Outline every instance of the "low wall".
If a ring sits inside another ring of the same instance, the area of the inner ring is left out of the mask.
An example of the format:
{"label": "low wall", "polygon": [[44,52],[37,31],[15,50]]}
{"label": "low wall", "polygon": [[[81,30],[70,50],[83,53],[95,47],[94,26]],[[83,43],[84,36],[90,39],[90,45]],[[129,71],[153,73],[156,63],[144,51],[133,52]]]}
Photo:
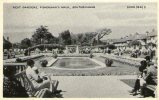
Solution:
{"label": "low wall", "polygon": [[[32,55],[30,56],[17,57],[20,58],[22,62],[24,62],[28,60],[29,59],[35,59],[45,56],[43,55]],[[16,62],[16,59],[18,58],[13,58],[15,59],[8,59],[4,60],[4,63],[12,63]]]}
{"label": "low wall", "polygon": [[127,64],[131,66],[136,66],[136,67],[140,66],[140,62],[145,59],[143,58],[132,58],[124,56],[120,56],[108,54],[103,54],[105,55],[100,55],[101,57],[113,59],[115,61],[122,63]]}

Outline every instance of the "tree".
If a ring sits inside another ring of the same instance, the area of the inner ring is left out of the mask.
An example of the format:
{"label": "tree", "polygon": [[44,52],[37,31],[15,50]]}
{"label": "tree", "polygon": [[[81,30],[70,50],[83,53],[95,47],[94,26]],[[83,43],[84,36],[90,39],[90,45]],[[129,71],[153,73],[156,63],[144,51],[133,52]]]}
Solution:
{"label": "tree", "polygon": [[32,43],[31,45],[31,40],[28,38],[26,38],[22,40],[21,43],[21,47],[22,49],[26,49],[30,47],[31,47]]}
{"label": "tree", "polygon": [[116,46],[113,44],[109,44],[106,46],[110,49],[116,49]]}
{"label": "tree", "polygon": [[12,48],[12,43],[11,42],[7,40],[3,37],[3,49],[7,49],[7,50]]}
{"label": "tree", "polygon": [[59,34],[59,40],[61,44],[67,45],[71,45],[71,35],[69,30],[67,30]]}
{"label": "tree", "polygon": [[110,34],[112,32],[111,29],[103,28],[105,29],[102,29],[98,31],[97,30],[97,35],[94,37],[97,41],[97,45],[99,43],[100,39],[104,37],[106,35]]}
{"label": "tree", "polygon": [[91,45],[92,41],[92,40],[96,35],[96,33],[94,32],[86,32],[88,33],[84,33],[82,36],[82,37],[81,41],[82,45],[86,44],[89,45],[87,44]]}
{"label": "tree", "polygon": [[80,45],[83,39],[83,34],[81,33],[82,34],[77,34],[77,40]]}
{"label": "tree", "polygon": [[78,42],[77,35],[76,34],[71,33],[71,44],[74,45],[78,44],[78,43],[77,40]]}
{"label": "tree", "polygon": [[32,36],[33,43],[37,44],[48,43],[54,42],[54,40],[52,40],[56,38],[50,33],[46,27],[48,26],[40,26],[40,27],[36,29],[36,30]]}

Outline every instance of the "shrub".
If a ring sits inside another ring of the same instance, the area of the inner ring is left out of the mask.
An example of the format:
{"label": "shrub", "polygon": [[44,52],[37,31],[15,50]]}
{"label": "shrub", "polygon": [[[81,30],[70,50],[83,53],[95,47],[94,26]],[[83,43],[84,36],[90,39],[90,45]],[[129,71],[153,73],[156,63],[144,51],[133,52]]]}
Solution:
{"label": "shrub", "polygon": [[125,50],[124,53],[127,54],[131,54],[133,52],[130,50]]}
{"label": "shrub", "polygon": [[55,57],[55,59],[59,56],[55,53],[53,56],[54,59]]}
{"label": "shrub", "polygon": [[109,54],[111,54],[111,50],[109,48],[108,53]]}
{"label": "shrub", "polygon": [[143,55],[148,55],[148,52],[144,51],[146,52],[142,52]]}
{"label": "shrub", "polygon": [[48,62],[47,60],[43,60],[42,62],[41,60],[41,66],[43,67],[47,67],[45,66],[49,63]]}
{"label": "shrub", "polygon": [[17,64],[18,62],[22,62],[22,59],[18,58],[16,60]]}
{"label": "shrub", "polygon": [[106,58],[105,61],[105,63],[107,67],[111,67],[112,63],[113,65],[113,60],[111,59]]}
{"label": "shrub", "polygon": [[133,53],[132,52],[131,57],[137,58],[137,53]]}
{"label": "shrub", "polygon": [[91,58],[93,58],[93,54],[91,52],[90,57]]}

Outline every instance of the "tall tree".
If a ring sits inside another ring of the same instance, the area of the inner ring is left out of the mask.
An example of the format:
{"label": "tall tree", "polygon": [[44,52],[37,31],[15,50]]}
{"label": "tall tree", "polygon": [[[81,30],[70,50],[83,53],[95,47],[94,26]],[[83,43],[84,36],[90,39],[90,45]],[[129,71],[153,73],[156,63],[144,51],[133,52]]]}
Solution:
{"label": "tall tree", "polygon": [[102,38],[106,35],[110,34],[112,32],[111,29],[104,28],[102,29],[98,31],[97,30],[97,34],[93,39],[95,38],[97,41],[97,45],[99,43],[101,38]]}
{"label": "tall tree", "polygon": [[71,45],[71,35],[69,30],[67,30],[59,34],[59,39],[61,44],[67,45]]}
{"label": "tall tree", "polygon": [[53,41],[53,40],[55,37],[48,31],[47,26],[40,26],[40,27],[36,29],[36,30],[32,36],[33,43],[38,44],[47,43],[51,43],[49,42]]}

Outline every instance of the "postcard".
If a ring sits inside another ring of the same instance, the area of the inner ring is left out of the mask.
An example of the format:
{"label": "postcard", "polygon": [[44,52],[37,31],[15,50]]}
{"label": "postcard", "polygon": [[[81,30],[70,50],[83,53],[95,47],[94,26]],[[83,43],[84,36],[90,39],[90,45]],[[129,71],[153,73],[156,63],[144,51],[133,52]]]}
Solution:
{"label": "postcard", "polygon": [[3,73],[2,77],[3,81],[2,98],[157,98],[157,65],[157,48],[158,44],[157,34],[158,30],[157,25],[157,2],[104,2],[99,2],[24,2],[3,2],[3,47],[2,51],[3,55]]}

